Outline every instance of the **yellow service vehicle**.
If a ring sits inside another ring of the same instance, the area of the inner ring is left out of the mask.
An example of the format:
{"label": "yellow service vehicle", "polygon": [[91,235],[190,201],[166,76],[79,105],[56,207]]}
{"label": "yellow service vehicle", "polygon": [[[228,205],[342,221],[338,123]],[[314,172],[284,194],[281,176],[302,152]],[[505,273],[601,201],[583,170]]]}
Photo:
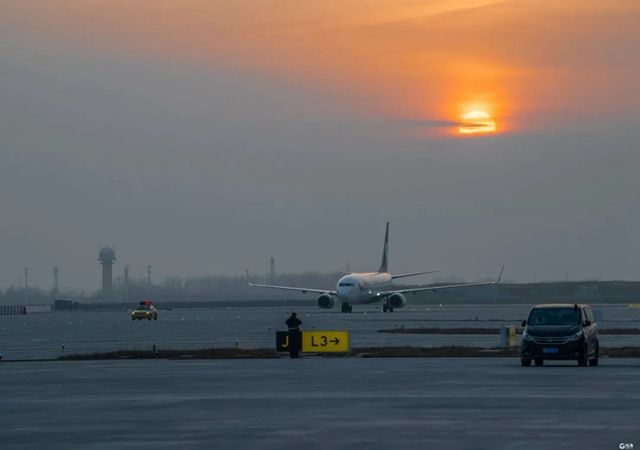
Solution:
{"label": "yellow service vehicle", "polygon": [[152,305],[151,301],[147,300],[146,301],[142,301],[136,309],[134,309],[131,315],[133,321],[138,320],[145,320],[143,319],[152,320],[157,320],[158,314],[157,309]]}

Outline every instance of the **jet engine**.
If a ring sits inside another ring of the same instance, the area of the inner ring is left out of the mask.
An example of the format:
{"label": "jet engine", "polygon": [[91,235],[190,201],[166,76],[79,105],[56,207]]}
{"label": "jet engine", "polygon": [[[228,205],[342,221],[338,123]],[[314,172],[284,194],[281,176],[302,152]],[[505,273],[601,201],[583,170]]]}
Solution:
{"label": "jet engine", "polygon": [[334,298],[331,294],[326,293],[319,296],[318,300],[318,304],[319,308],[325,309],[329,309],[333,308],[334,304]]}
{"label": "jet engine", "polygon": [[401,308],[405,306],[406,304],[406,299],[404,295],[400,293],[395,293],[390,296],[388,300],[388,304],[393,308]]}

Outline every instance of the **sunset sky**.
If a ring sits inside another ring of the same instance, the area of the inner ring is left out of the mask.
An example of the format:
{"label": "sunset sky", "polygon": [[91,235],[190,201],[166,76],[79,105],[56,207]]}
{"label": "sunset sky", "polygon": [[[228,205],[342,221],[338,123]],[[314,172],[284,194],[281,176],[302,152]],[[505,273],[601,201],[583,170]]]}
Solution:
{"label": "sunset sky", "polygon": [[569,279],[640,279],[640,26],[640,4],[636,1],[504,1],[476,0],[438,1],[148,0],[8,0],[0,5],[0,192],[2,244],[0,255],[0,289],[19,282],[24,265],[31,267],[35,284],[49,288],[51,267],[59,264],[63,286],[98,288],[97,251],[104,244],[117,245],[119,274],[127,262],[139,277],[150,263],[158,280],[167,275],[242,274],[246,266],[256,273],[267,270],[269,256],[275,256],[280,271],[321,270],[369,270],[378,264],[384,220],[392,220],[391,270],[400,271],[440,268],[440,279],[492,277],[503,262],[507,279],[518,281]]}

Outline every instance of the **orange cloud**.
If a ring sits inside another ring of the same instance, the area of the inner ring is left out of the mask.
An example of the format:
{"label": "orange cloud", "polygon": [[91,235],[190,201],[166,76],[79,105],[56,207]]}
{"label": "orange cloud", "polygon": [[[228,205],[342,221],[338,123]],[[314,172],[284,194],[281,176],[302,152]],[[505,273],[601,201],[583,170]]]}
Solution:
{"label": "orange cloud", "polygon": [[128,52],[137,56],[170,59],[182,63],[216,65],[260,74],[330,91],[368,114],[427,120],[459,121],[464,114],[480,105],[498,122],[500,130],[553,126],[562,117],[577,117],[609,111],[627,111],[637,107],[637,98],[622,95],[632,86],[638,93],[637,64],[629,62],[639,46],[640,4],[634,0],[611,2],[566,0],[562,2],[468,0],[432,1],[370,0],[359,2],[330,1],[314,2],[259,0],[214,1],[208,0],[60,0],[52,1],[16,0],[5,7],[4,23],[18,33],[75,45],[86,46],[95,51]]}

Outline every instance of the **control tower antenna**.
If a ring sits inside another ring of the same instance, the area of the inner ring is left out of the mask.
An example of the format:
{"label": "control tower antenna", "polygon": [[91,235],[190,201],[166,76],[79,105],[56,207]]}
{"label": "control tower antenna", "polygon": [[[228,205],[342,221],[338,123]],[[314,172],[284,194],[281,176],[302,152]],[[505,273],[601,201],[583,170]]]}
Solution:
{"label": "control tower antenna", "polygon": [[112,299],[113,289],[113,279],[112,268],[113,264],[116,260],[115,250],[111,247],[105,246],[100,251],[98,260],[102,266],[102,294],[104,302]]}

